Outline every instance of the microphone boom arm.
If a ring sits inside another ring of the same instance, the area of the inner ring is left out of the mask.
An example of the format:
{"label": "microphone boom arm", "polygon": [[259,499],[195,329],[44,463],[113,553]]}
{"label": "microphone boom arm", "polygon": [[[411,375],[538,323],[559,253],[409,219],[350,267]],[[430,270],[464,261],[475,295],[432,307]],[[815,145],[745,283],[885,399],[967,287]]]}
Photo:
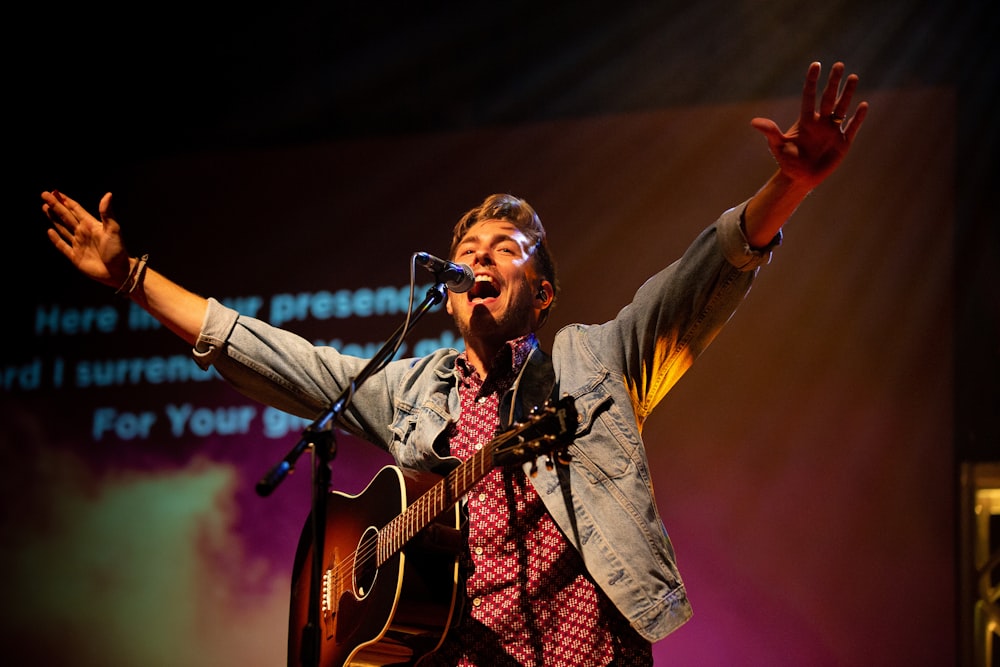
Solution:
{"label": "microphone boom arm", "polygon": [[388,361],[398,346],[398,342],[426,312],[443,301],[446,288],[444,282],[437,282],[429,288],[423,301],[414,312],[408,323],[401,324],[358,374],[332,403],[329,408],[319,415],[303,432],[303,436],[281,461],[273,467],[256,485],[256,492],[263,497],[269,495],[293,469],[298,458],[312,445],[316,435],[331,430],[334,423],[347,408],[357,388]]}

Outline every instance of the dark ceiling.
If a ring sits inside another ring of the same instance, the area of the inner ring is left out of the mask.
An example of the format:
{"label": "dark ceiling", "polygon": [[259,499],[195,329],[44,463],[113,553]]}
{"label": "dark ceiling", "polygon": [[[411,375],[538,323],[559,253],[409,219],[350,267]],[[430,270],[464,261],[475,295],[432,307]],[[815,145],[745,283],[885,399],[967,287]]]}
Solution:
{"label": "dark ceiling", "polygon": [[387,134],[793,94],[809,61],[842,59],[862,75],[865,89],[935,84],[959,86],[972,92],[985,86],[981,64],[996,63],[994,2],[966,0],[943,2],[839,0],[808,4],[795,0],[708,0],[701,2],[378,2],[197,3],[186,0],[174,3],[121,5],[40,3],[8,26],[22,33],[9,64],[19,94],[14,111],[27,125],[59,129],[63,140],[142,153],[196,149],[209,145],[241,146],[363,134]]}

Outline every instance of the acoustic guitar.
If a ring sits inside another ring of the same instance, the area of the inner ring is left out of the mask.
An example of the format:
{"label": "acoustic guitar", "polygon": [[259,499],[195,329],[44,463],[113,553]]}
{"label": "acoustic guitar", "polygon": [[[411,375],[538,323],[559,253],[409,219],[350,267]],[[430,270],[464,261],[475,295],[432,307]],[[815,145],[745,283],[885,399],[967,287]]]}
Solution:
{"label": "acoustic guitar", "polygon": [[[459,554],[463,546],[459,500],[494,467],[522,463],[547,454],[547,465],[553,465],[552,454],[564,461],[578,418],[571,396],[536,409],[528,419],[505,431],[445,476],[386,465],[358,496],[332,491],[328,494],[319,600],[312,600],[311,574],[314,551],[311,516],[302,532],[294,560],[290,610],[288,667],[320,667],[410,665],[437,649],[460,616]],[[318,604],[318,627],[311,627],[310,604]]]}

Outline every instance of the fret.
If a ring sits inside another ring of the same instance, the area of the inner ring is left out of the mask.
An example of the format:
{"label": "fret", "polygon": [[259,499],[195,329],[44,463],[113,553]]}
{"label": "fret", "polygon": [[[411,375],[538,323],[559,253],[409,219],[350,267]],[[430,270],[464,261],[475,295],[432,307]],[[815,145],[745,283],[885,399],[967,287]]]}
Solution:
{"label": "fret", "polygon": [[[509,463],[528,460],[543,453],[551,452],[556,444],[567,442],[572,435],[570,424],[575,423],[575,409],[570,398],[566,397],[560,403],[559,409],[548,407],[524,423],[498,436],[436,483],[425,493],[414,501],[401,513],[387,523],[377,535],[376,553],[379,565],[383,564],[404,546],[411,539],[463,496],[497,464],[497,450],[504,451],[503,458]],[[567,419],[567,414],[572,414],[572,419]]]}

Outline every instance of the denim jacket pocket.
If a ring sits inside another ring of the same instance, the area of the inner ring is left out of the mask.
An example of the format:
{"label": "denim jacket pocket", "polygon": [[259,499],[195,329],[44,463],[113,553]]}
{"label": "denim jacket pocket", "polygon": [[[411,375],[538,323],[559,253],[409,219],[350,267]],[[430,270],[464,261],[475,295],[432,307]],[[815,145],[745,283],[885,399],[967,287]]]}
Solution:
{"label": "denim jacket pocket", "polygon": [[416,407],[406,402],[396,402],[393,419],[389,426],[392,437],[388,451],[401,466],[427,470],[433,470],[445,460],[434,449],[434,443],[447,425],[447,395],[431,393],[422,406]]}
{"label": "denim jacket pocket", "polygon": [[397,404],[392,422],[388,425],[392,436],[388,451],[399,464],[406,465],[412,457],[406,454],[412,451],[407,445],[412,439],[412,434],[416,429],[417,415],[416,411],[403,409]]}
{"label": "denim jacket pocket", "polygon": [[578,444],[571,449],[580,464],[579,470],[584,473],[590,483],[602,483],[606,480],[614,480],[628,474],[633,465],[633,458],[639,442],[637,435],[629,436],[635,429],[629,427],[628,419],[622,414],[615,397],[602,382],[575,399],[580,421],[577,430]]}

